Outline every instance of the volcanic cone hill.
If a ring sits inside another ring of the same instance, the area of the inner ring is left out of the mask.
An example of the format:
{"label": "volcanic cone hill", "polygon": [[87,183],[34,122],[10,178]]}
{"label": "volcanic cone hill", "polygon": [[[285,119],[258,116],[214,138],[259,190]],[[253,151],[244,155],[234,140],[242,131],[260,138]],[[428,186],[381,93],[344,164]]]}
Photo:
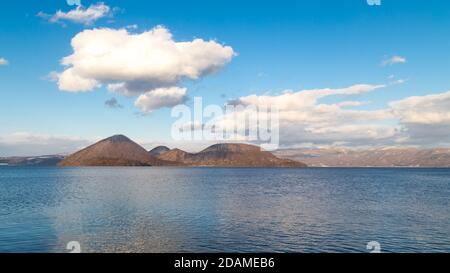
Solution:
{"label": "volcanic cone hill", "polygon": [[142,147],[125,136],[121,135],[116,135],[103,140],[69,156],[62,161],[58,166],[154,166],[171,165],[171,162],[165,162],[152,156]]}

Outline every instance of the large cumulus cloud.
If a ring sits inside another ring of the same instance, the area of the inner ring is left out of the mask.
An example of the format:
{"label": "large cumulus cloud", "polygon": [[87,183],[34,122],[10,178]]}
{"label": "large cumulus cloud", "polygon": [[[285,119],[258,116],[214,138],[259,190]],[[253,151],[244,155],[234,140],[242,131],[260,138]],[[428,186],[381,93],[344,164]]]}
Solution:
{"label": "large cumulus cloud", "polygon": [[[125,29],[111,29],[107,28],[86,30],[76,35],[72,40],[73,54],[62,59],[65,70],[58,75],[58,85],[60,90],[71,92],[85,92],[92,91],[101,86],[106,85],[109,90],[128,96],[139,96],[146,93],[148,97],[156,96],[149,93],[158,91],[158,97],[161,97],[160,90],[174,90],[170,88],[179,86],[184,79],[196,80],[220,70],[236,56],[232,47],[223,45],[213,40],[207,41],[200,39],[179,42],[175,41],[170,31],[161,25],[148,31],[139,34],[131,33]],[[180,103],[185,98],[180,96]]]}

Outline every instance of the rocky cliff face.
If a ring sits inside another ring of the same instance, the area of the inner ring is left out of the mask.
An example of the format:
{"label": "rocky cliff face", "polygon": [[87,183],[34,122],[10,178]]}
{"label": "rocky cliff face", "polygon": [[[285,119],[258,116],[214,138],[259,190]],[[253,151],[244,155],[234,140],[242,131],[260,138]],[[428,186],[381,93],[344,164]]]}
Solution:
{"label": "rocky cliff face", "polygon": [[59,165],[62,166],[158,166],[167,165],[167,163],[150,155],[146,150],[139,145],[123,135],[117,135],[103,140],[64,159]]}
{"label": "rocky cliff face", "polygon": [[181,165],[192,166],[225,167],[307,167],[303,163],[288,159],[281,159],[266,151],[262,151],[259,147],[245,144],[216,144],[198,153],[192,154],[176,149],[160,154],[158,158],[165,161],[177,162]]}

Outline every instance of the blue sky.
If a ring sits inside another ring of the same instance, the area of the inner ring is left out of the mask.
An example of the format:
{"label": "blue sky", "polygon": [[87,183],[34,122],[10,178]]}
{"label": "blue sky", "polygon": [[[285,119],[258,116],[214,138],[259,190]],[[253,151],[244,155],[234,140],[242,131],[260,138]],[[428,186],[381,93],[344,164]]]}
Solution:
{"label": "blue sky", "polygon": [[[387,85],[382,89],[371,92],[364,92],[348,99],[340,95],[321,98],[321,103],[331,104],[344,101],[371,102],[356,108],[362,111],[388,109],[391,102],[403,100],[411,96],[441,95],[433,101],[440,105],[431,105],[425,101],[430,116],[443,117],[425,122],[409,120],[401,114],[375,123],[388,124],[410,133],[404,145],[448,145],[435,142],[447,133],[443,128],[448,125],[445,92],[450,90],[449,64],[450,60],[450,3],[446,1],[413,1],[383,0],[381,6],[369,6],[365,0],[325,1],[140,1],[103,1],[111,10],[109,14],[88,24],[62,19],[56,23],[50,20],[57,10],[68,12],[77,7],[68,5],[65,0],[7,1],[0,10],[0,55],[7,63],[0,66],[0,155],[17,153],[14,138],[19,133],[28,140],[62,136],[90,140],[121,133],[143,142],[168,142],[172,121],[169,108],[157,109],[144,115],[134,104],[136,99],[109,92],[104,86],[91,92],[65,92],[48,76],[52,71],[62,72],[61,59],[72,54],[71,39],[86,29],[103,28],[118,29],[133,25],[138,26],[129,33],[139,34],[161,25],[171,32],[175,41],[191,41],[195,38],[214,40],[220,45],[232,47],[236,55],[216,73],[204,76],[197,80],[184,79],[176,85],[187,89],[188,106],[194,96],[202,96],[205,103],[223,104],[230,99],[237,99],[254,94],[258,95],[269,94],[275,97],[285,90],[296,92],[306,89],[345,88],[358,84]],[[300,130],[286,139],[286,145],[299,145],[312,142],[310,137],[304,138]],[[391,143],[384,137],[374,139],[373,144],[400,145],[402,136],[390,137]],[[320,140],[320,145],[346,142],[346,137],[339,133],[335,138]],[[419,134],[418,128],[438,129],[430,139]],[[105,106],[105,100],[116,98],[122,108],[112,109]],[[404,62],[382,65],[395,56],[403,58]],[[100,2],[83,0],[81,3],[85,9]],[[49,153],[62,152],[56,147],[45,144]],[[410,113],[404,106],[401,113]],[[419,111],[420,103],[412,110]],[[48,16],[37,16],[41,12]],[[352,123],[347,120],[344,127]]]}

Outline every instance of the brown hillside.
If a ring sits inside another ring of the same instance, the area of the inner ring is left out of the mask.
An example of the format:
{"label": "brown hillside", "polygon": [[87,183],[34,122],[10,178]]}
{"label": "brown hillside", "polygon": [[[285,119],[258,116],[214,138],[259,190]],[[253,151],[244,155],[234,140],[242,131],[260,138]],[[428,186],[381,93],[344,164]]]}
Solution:
{"label": "brown hillside", "polygon": [[215,166],[220,167],[306,167],[305,164],[293,160],[285,159],[281,159],[266,151],[262,151],[259,147],[245,144],[216,144],[198,153],[194,154],[188,153],[178,149],[175,149],[161,154],[158,158],[165,161],[177,162],[189,166],[207,166],[211,167]]}
{"label": "brown hillside", "polygon": [[168,147],[164,146],[159,146],[155,148],[150,151],[149,150],[150,155],[155,157],[167,152],[171,150]]}
{"label": "brown hillside", "polygon": [[162,160],[152,157],[146,150],[139,145],[123,135],[117,135],[112,137],[105,139],[70,156],[63,160],[59,165],[62,166],[156,166],[167,165],[167,162],[163,162]]}

